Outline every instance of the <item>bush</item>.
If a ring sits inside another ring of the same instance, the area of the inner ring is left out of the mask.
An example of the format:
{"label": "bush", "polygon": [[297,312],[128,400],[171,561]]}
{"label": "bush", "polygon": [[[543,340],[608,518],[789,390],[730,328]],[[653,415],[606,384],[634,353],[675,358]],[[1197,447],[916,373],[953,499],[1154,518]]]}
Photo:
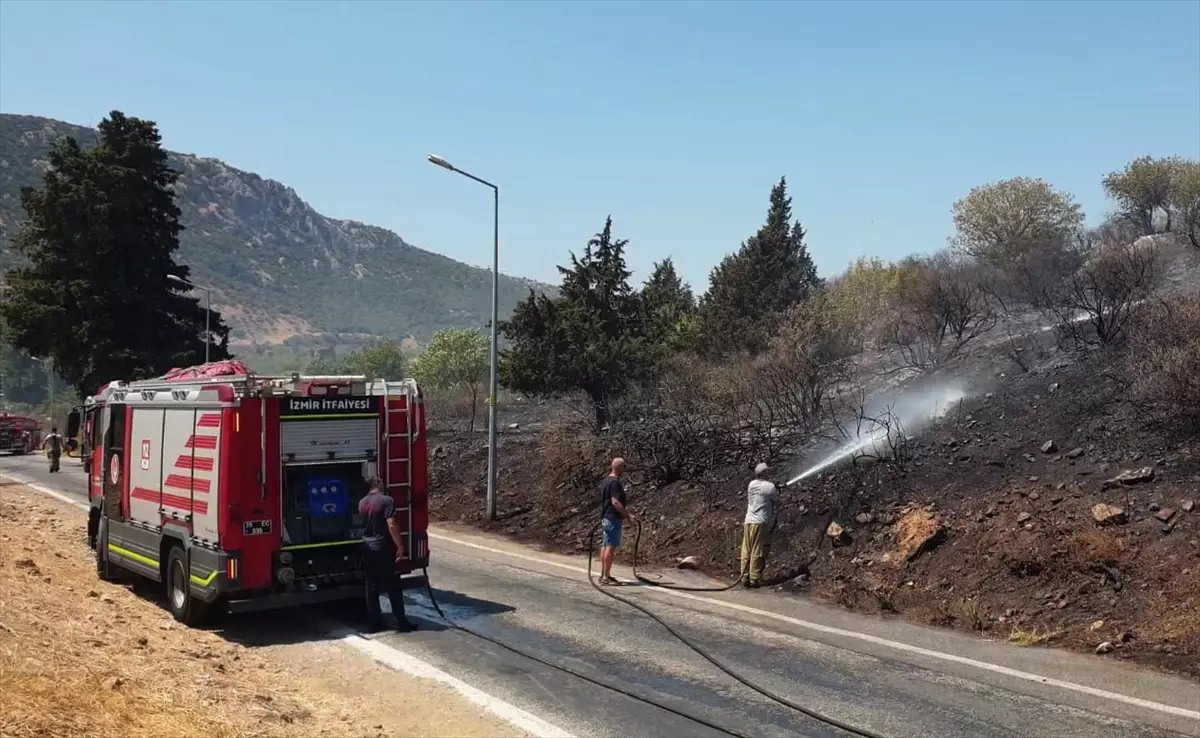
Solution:
{"label": "bush", "polygon": [[1162,421],[1179,425],[1191,431],[1200,430],[1200,295],[1190,295],[1151,305],[1139,314],[1131,332],[1131,340],[1125,364],[1125,369],[1134,400],[1144,409]]}

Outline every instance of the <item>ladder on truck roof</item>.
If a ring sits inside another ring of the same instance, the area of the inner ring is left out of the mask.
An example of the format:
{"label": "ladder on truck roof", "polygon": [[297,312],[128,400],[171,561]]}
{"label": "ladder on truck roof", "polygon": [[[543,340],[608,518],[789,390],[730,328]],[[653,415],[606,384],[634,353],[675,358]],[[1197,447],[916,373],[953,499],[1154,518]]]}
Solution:
{"label": "ladder on truck roof", "polygon": [[182,379],[168,379],[156,378],[113,383],[107,386],[111,390],[128,390],[132,391],[181,389],[187,387],[228,385],[239,391],[246,393],[261,392],[265,394],[288,394],[295,391],[298,384],[304,382],[317,382],[350,386],[356,384],[366,386],[368,382],[365,375],[303,375],[296,373],[286,376],[264,375],[249,373],[207,377],[201,377]]}
{"label": "ladder on truck roof", "polygon": [[[394,382],[378,379],[371,383],[370,394],[382,396],[384,405],[384,430],[383,439],[387,457],[386,480],[386,492],[395,499],[402,493],[403,504],[397,504],[395,510],[406,512],[408,523],[404,537],[408,539],[408,551],[412,550],[411,534],[413,530],[412,482],[413,424],[413,401],[416,395],[413,379]],[[403,408],[393,404],[393,398],[403,398]],[[403,464],[398,472],[395,464]],[[403,481],[396,481],[402,473]],[[403,427],[403,433],[397,429]]]}

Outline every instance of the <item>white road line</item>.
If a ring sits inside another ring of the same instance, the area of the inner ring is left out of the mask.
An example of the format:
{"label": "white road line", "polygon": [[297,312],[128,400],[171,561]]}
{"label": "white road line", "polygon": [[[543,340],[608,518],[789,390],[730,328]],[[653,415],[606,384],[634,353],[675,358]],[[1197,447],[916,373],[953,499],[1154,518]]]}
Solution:
{"label": "white road line", "polygon": [[0,476],[11,480],[16,483],[23,485],[55,499],[85,510],[89,508],[89,504],[40,484],[33,480],[24,477],[3,472]]}
{"label": "white road line", "polygon": [[[470,702],[478,705],[499,718],[537,738],[575,738],[571,733],[518,707],[491,695],[412,655],[376,640],[365,637],[356,631],[340,625],[328,629],[338,642],[365,654],[376,662],[393,670],[403,672],[415,677],[433,680],[449,686]],[[4,472],[0,476],[58,500],[86,510],[89,505],[29,479]]]}
{"label": "white road line", "polygon": [[508,723],[538,738],[575,738],[571,733],[524,710],[491,695],[418,658],[371,638],[367,638],[355,631],[343,627],[334,629],[330,632],[338,641],[370,657],[376,662],[393,670],[403,672],[415,677],[433,680],[449,686],[470,702],[479,706]]}
{"label": "white road line", "polygon": [[[950,654],[880,637],[816,623],[736,603],[727,602],[676,590],[656,588],[655,592],[705,603],[786,623],[813,631],[861,641],[895,650],[971,667],[976,669],[1121,703],[1179,717],[1200,721],[1200,712],[1043,676],[961,656]],[[430,538],[511,558],[538,563],[585,575],[588,569],[462,540],[430,531]]]}

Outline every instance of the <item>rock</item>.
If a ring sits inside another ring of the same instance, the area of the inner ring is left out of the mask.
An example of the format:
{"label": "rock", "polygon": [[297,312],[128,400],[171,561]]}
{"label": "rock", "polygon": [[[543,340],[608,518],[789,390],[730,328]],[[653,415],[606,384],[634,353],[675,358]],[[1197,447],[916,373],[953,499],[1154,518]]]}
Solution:
{"label": "rock", "polygon": [[874,517],[871,513],[867,512],[857,514],[854,520],[858,523],[862,525],[870,524],[874,521]]}
{"label": "rock", "polygon": [[87,593],[87,597],[92,598],[97,598],[100,596],[98,592],[94,590],[89,590]]}
{"label": "rock", "polygon": [[122,679],[114,676],[106,679],[103,683],[104,688],[111,691],[114,691],[120,688],[124,683]]}
{"label": "rock", "polygon": [[509,430],[513,430],[514,431],[519,430],[521,424],[517,423],[512,423],[507,426],[508,431]]}
{"label": "rock", "polygon": [[15,561],[14,564],[16,568],[27,569],[37,569],[37,566],[34,560],[30,558],[22,558]]}
{"label": "rock", "polygon": [[1112,652],[1115,648],[1114,643],[1106,641],[1098,645],[1094,652],[1097,654],[1107,654]]}
{"label": "rock", "polygon": [[1054,440],[1049,440],[1042,444],[1041,449],[1042,454],[1051,454],[1056,452],[1058,448]]}
{"label": "rock", "polygon": [[148,643],[148,638],[145,636],[140,636],[136,639],[137,645],[145,647]]}
{"label": "rock", "polygon": [[695,556],[687,556],[678,561],[677,568],[681,569],[692,570],[698,568],[698,563]]}
{"label": "rock", "polygon": [[1049,394],[1053,394],[1060,388],[1060,384],[1056,382],[1049,385],[1048,390]]}
{"label": "rock", "polygon": [[1081,457],[1085,452],[1081,446],[1074,448],[1066,454],[1067,458],[1072,459],[1077,459]]}
{"label": "rock", "polygon": [[1163,523],[1167,523],[1176,515],[1176,511],[1171,508],[1163,508],[1154,515],[1156,519]]}
{"label": "rock", "polygon": [[1122,508],[1104,503],[1098,503],[1091,508],[1091,512],[1094,520],[1099,526],[1120,525],[1124,524],[1127,520],[1126,513]]}
{"label": "rock", "polygon": [[1031,482],[1038,482],[1040,478],[1039,476],[1033,475],[1026,478]]}
{"label": "rock", "polygon": [[946,528],[929,508],[910,508],[902,516],[898,524],[898,537],[899,541],[898,560],[908,561],[940,544],[946,538]]}
{"label": "rock", "polygon": [[1154,481],[1156,475],[1153,467],[1143,467],[1135,470],[1127,470],[1122,472],[1116,476],[1102,483],[1101,491],[1115,487],[1126,486]]}
{"label": "rock", "polygon": [[1017,523],[1024,523],[1032,519],[1032,514],[1028,512],[1023,512],[1017,515]]}
{"label": "rock", "polygon": [[1181,502],[1180,507],[1181,510],[1186,513],[1189,513],[1193,511],[1196,503],[1192,500],[1188,500]]}
{"label": "rock", "polygon": [[1089,628],[1089,631],[1094,632],[1099,630],[1103,628],[1105,624],[1105,620],[1097,620],[1092,623]]}
{"label": "rock", "polygon": [[1040,500],[1040,493],[1036,491],[1029,492],[1028,499],[1035,501]]}
{"label": "rock", "polygon": [[100,596],[100,602],[107,604],[114,604],[114,599],[110,595],[106,594]]}
{"label": "rock", "polygon": [[826,534],[833,542],[835,546],[845,545],[851,542],[851,537],[844,527],[835,521],[831,521],[826,530]]}

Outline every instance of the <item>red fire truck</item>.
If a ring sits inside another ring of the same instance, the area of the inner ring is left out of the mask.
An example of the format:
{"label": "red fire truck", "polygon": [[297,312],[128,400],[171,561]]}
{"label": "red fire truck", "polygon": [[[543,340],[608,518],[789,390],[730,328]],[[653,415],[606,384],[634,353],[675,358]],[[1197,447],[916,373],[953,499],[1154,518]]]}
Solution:
{"label": "red fire truck", "polygon": [[89,463],[89,539],[95,548],[98,575],[105,580],[123,569],[163,583],[173,617],[188,624],[201,624],[216,605],[235,613],[363,597],[360,537],[364,523],[356,511],[371,476],[380,476],[403,522],[405,543],[397,569],[406,587],[424,586],[428,557],[427,445],[423,398],[415,381],[389,382],[358,376],[258,376],[232,360],[175,371],[159,379],[108,384],[71,416],[67,435],[74,436],[81,425]]}
{"label": "red fire truck", "polygon": [[42,442],[42,430],[40,422],[31,417],[5,412],[0,412],[0,451],[8,451],[15,455],[33,453],[38,450]]}

